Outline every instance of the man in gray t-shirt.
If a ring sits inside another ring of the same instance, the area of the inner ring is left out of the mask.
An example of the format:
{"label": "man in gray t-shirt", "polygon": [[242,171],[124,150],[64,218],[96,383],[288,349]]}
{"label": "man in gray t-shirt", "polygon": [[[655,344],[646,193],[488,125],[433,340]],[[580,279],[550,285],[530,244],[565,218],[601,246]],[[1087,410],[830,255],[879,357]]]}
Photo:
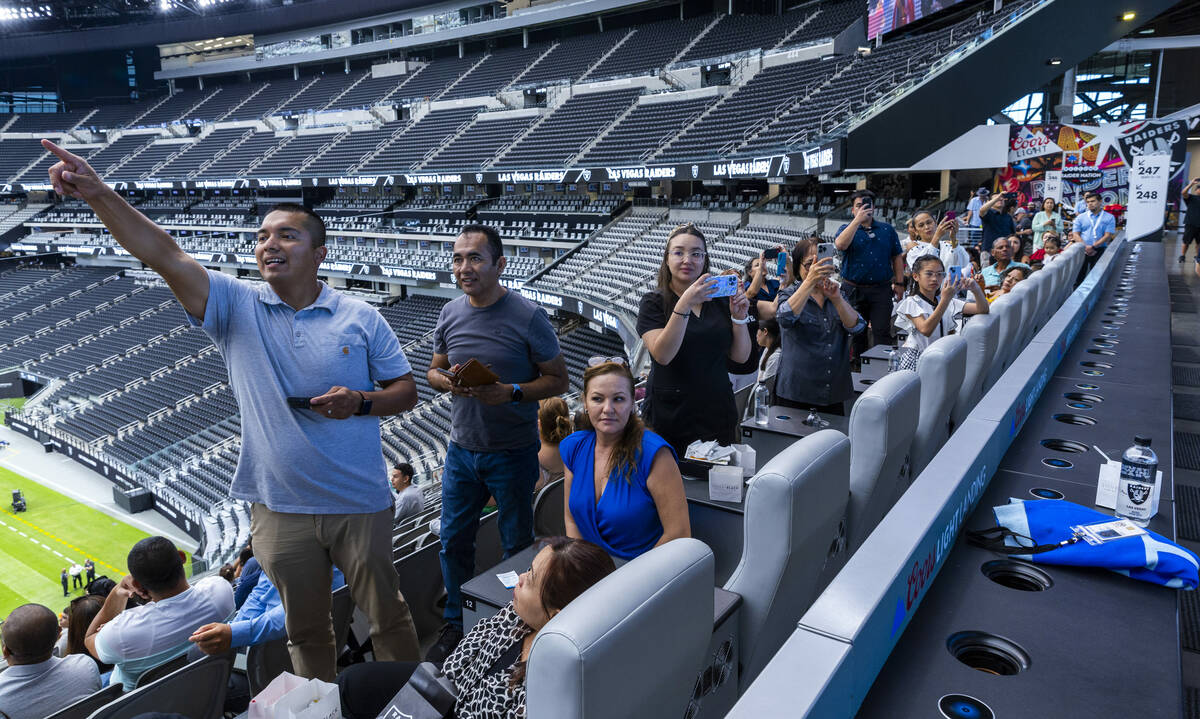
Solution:
{"label": "man in gray t-shirt", "polygon": [[423,508],[423,496],[421,490],[412,484],[414,471],[411,465],[407,463],[399,463],[392,471],[390,477],[390,483],[396,494],[394,498],[394,523],[398,525],[407,519],[417,516]]}
{"label": "man in gray t-shirt", "polygon": [[49,608],[35,604],[26,604],[13,610],[3,623],[3,655],[9,667],[0,676],[0,712],[12,719],[42,719],[99,690],[101,686],[97,664],[86,654],[75,654],[62,658],[51,656],[60,630],[57,617]]}
{"label": "man in gray t-shirt", "polygon": [[[532,493],[538,476],[537,400],[567,391],[567,371],[554,330],[545,311],[514,291],[507,290],[498,282],[506,262],[500,237],[492,227],[469,224],[456,240],[451,268],[464,295],[444,305],[434,335],[434,352],[427,380],[435,390],[452,393],[452,430],[442,479],[441,564],[448,595],[444,615],[446,624],[438,641],[427,654],[425,660],[440,664],[462,637],[461,585],[474,575],[475,537],[481,513],[490,496],[495,498],[499,511],[499,529],[506,558],[527,546],[533,541]],[[455,371],[472,358],[488,366],[500,381],[470,388],[448,378],[438,370]]]}

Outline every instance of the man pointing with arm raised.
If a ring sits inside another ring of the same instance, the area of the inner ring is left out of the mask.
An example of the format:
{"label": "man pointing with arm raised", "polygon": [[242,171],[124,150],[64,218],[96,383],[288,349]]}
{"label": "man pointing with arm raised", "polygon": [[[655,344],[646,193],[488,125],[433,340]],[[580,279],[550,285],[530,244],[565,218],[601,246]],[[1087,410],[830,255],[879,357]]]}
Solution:
{"label": "man pointing with arm raised", "polygon": [[[85,200],[123,248],[163,277],[187,313],[189,322],[208,333],[226,361],[231,387],[241,409],[242,449],[230,496],[253,503],[251,532],[257,559],[279,592],[285,611],[291,658],[298,675],[333,681],[336,661],[329,594],[333,563],[343,570],[356,604],[369,616],[376,657],[383,660],[417,660],[419,654],[416,633],[391,560],[391,495],[387,485],[377,417],[404,412],[416,404],[416,390],[409,365],[393,332],[375,309],[362,302],[339,294],[318,280],[317,269],[326,256],[324,223],[305,206],[278,204],[264,218],[257,233],[256,262],[266,285],[254,285],[204,268],[182,250],[167,233],[112,191],[83,159],[44,139],[43,146],[61,160],[48,171],[56,193]],[[287,397],[311,397],[311,409],[289,408]]]}

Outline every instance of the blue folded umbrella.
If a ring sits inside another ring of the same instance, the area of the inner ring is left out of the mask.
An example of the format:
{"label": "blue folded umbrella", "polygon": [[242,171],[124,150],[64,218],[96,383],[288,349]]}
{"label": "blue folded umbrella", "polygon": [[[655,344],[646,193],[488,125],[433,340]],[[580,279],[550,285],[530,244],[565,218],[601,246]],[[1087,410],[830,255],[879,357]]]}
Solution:
{"label": "blue folded umbrella", "polygon": [[[1007,554],[1030,561],[1051,565],[1084,566],[1106,568],[1132,578],[1174,588],[1197,589],[1200,561],[1192,552],[1149,530],[1145,534],[1117,539],[1095,546],[1077,538],[1070,527],[1113,521],[1113,516],[1064,500],[1049,500],[1025,501],[1013,498],[1009,504],[993,508],[998,525],[1005,529],[1003,544]],[[972,537],[972,541],[987,547],[987,542]],[[1019,553],[1019,549],[1029,549],[1030,553]]]}

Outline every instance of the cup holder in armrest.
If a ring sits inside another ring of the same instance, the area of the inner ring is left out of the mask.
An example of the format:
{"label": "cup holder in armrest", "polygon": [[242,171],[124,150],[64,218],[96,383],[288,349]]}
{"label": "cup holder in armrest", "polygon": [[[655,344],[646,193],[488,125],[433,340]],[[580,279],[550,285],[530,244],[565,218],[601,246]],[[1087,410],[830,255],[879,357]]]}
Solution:
{"label": "cup holder in armrest", "polygon": [[[1104,397],[1096,394],[1082,392],[1069,392],[1062,395],[1067,399],[1076,402],[1081,402],[1093,404],[1097,404],[1104,401]],[[1094,388],[1096,385],[1086,385],[1090,388]]]}
{"label": "cup holder in armrest", "polygon": [[1043,465],[1056,469],[1069,469],[1073,467],[1073,463],[1067,460],[1055,457],[1053,458],[1043,458],[1041,461]]}
{"label": "cup holder in armrest", "polygon": [[1033,564],[1011,559],[999,559],[986,562],[981,566],[981,572],[990,580],[1002,586],[1021,591],[1035,592],[1049,590],[1053,585],[1053,580],[1050,575]]}
{"label": "cup holder in armrest", "polygon": [[946,719],[995,719],[995,715],[989,706],[972,696],[960,694],[949,694],[940,698],[938,705],[939,713]]}
{"label": "cup holder in armrest", "polygon": [[1076,414],[1066,413],[1053,414],[1053,418],[1057,421],[1067,424],[1079,426],[1093,426],[1098,423],[1094,418]]}
{"label": "cup holder in armrest", "polygon": [[947,648],[954,657],[967,666],[978,671],[999,676],[1012,676],[1030,668],[1031,660],[1027,652],[1014,642],[1000,636],[978,631],[965,631],[952,634],[947,640]]}
{"label": "cup holder in armrest", "polygon": [[1051,438],[1049,439],[1041,439],[1040,444],[1044,447],[1053,450],[1066,453],[1087,453],[1089,449],[1087,445],[1077,441],[1063,439]]}

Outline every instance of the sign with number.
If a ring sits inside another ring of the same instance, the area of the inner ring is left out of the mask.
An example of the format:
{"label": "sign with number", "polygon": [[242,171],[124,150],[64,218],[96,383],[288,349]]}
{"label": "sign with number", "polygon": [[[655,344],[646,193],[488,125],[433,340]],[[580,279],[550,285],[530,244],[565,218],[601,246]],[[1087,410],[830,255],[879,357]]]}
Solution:
{"label": "sign with number", "polygon": [[1062,202],[1063,178],[1063,174],[1061,170],[1047,170],[1044,174],[1043,198],[1049,197],[1058,202]]}
{"label": "sign with number", "polygon": [[1163,226],[1169,173],[1171,166],[1171,155],[1165,153],[1136,155],[1133,159],[1132,171],[1130,175],[1130,186],[1127,217],[1127,237],[1132,240],[1147,238],[1156,233],[1161,231]]}

